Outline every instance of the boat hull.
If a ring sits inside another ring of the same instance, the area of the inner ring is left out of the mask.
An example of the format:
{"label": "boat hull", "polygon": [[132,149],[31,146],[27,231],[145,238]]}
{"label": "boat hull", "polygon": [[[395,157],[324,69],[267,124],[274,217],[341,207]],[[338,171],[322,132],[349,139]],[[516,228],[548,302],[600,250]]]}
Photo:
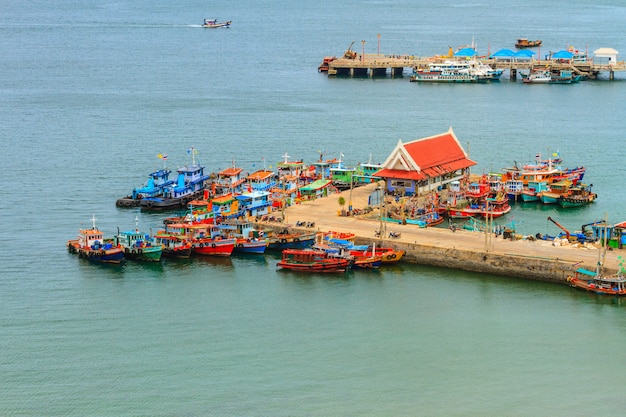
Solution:
{"label": "boat hull", "polygon": [[163,248],[158,246],[152,246],[154,247],[132,248],[134,249],[126,248],[124,250],[124,255],[129,259],[140,261],[159,262],[163,253]]}
{"label": "boat hull", "polygon": [[577,198],[563,197],[558,201],[560,206],[564,208],[580,207],[591,203],[595,200],[596,196],[595,194],[582,198]]}
{"label": "boat hull", "polygon": [[277,263],[277,267],[287,270],[303,272],[324,273],[346,272],[350,266],[350,262],[346,259],[325,259],[308,263],[289,262],[287,261],[280,261]]}
{"label": "boat hull", "polygon": [[222,239],[224,240],[212,241],[208,240],[206,241],[194,242],[192,253],[198,255],[221,256],[226,257],[231,256],[235,246],[235,242],[234,239]]}
{"label": "boat hull", "polygon": [[68,241],[68,249],[70,253],[77,254],[79,258],[86,259],[93,262],[119,264],[124,260],[124,253],[122,249],[117,247],[109,249],[98,249],[84,248],[79,246],[77,241]]}
{"label": "boat hull", "polygon": [[278,236],[270,239],[266,249],[273,250],[296,249],[304,249],[309,247],[313,245],[315,241],[315,234],[311,235],[308,235],[304,237],[282,237]]}
{"label": "boat hull", "polygon": [[255,241],[257,242],[251,241],[253,242],[237,242],[234,249],[234,252],[239,253],[262,254],[264,254],[268,246],[267,242],[263,241]]}
{"label": "boat hull", "polygon": [[610,295],[617,296],[622,296],[626,295],[626,287],[622,286],[617,287],[610,285],[604,285],[592,279],[588,280],[583,279],[575,277],[568,277],[568,282],[570,286],[575,288],[580,289],[598,294]]}

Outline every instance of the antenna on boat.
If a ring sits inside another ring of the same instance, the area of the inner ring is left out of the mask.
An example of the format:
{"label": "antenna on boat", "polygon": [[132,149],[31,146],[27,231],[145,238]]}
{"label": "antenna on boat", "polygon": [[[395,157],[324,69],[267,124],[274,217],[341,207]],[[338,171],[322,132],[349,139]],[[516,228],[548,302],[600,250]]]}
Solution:
{"label": "antenna on boat", "polygon": [[139,221],[138,216],[136,216],[135,221],[135,225],[136,227],[135,232],[138,233],[139,231],[138,227],[138,223]]}
{"label": "antenna on boat", "polygon": [[96,223],[96,221],[95,214],[92,214],[92,228],[93,230],[97,230]]}
{"label": "antenna on boat", "polygon": [[287,163],[288,161],[289,156],[287,152],[283,155],[284,161],[284,163]]}

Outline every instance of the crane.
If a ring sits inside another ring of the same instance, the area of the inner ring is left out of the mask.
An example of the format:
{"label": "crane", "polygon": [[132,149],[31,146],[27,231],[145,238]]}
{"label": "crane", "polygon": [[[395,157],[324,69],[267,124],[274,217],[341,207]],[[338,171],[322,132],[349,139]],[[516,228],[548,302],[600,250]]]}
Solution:
{"label": "crane", "polygon": [[547,219],[553,223],[562,230],[564,231],[569,242],[570,236],[570,232],[563,226],[549,216],[548,217]]}
{"label": "crane", "polygon": [[357,52],[353,51],[352,52],[352,47],[355,42],[356,41],[352,41],[352,42],[347,49],[344,54],[344,58],[353,59],[355,59],[357,56]]}

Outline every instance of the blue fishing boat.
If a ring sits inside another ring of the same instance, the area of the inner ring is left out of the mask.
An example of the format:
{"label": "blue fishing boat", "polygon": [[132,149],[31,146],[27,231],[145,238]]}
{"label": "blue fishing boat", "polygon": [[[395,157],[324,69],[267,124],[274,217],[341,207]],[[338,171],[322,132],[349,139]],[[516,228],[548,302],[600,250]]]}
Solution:
{"label": "blue fishing boat", "polygon": [[265,236],[264,232],[255,229],[253,224],[251,222],[243,220],[225,220],[218,225],[224,237],[236,239],[235,243],[234,252],[243,253],[263,254],[268,246],[268,240]]}
{"label": "blue fishing boat", "polygon": [[145,198],[153,198],[162,196],[166,187],[171,186],[175,182],[169,179],[170,172],[172,171],[164,167],[150,174],[147,183],[141,187],[133,189],[131,194],[121,198],[116,201],[116,207],[136,207],[140,205],[141,201]]}
{"label": "blue fishing boat", "polygon": [[188,202],[202,197],[209,175],[204,173],[204,166],[196,163],[195,156],[197,152],[196,148],[192,148],[188,151],[192,156],[192,163],[177,170],[178,176],[175,184],[164,187],[162,195],[153,197],[145,197],[141,200],[140,205],[143,210],[157,210],[170,209],[185,206]]}

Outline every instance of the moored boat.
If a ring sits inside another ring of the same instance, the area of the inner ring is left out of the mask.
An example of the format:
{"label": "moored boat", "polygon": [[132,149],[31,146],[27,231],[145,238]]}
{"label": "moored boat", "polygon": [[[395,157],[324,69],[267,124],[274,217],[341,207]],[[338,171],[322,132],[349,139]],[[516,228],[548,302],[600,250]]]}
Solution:
{"label": "moored boat", "polygon": [[591,185],[585,185],[581,184],[575,187],[570,187],[567,193],[561,196],[561,197],[558,201],[560,206],[564,208],[578,207],[586,205],[591,203],[597,198],[597,194],[591,192]]}
{"label": "moored boat", "polygon": [[206,182],[210,176],[204,173],[205,167],[196,163],[195,157],[198,151],[193,147],[188,151],[192,156],[192,164],[178,169],[178,176],[175,184],[164,187],[162,195],[153,197],[144,197],[140,203],[142,210],[160,210],[171,209],[183,206],[190,201],[204,197],[203,192],[206,187]]}
{"label": "moored boat", "polygon": [[162,256],[170,258],[190,258],[192,251],[192,244],[183,236],[165,232],[167,231],[161,230],[155,236],[156,243],[163,245],[163,251]]}
{"label": "moored boat", "polygon": [[267,249],[273,250],[296,249],[303,249],[312,246],[315,241],[316,236],[316,232],[296,232],[286,228],[275,234],[271,234],[268,238],[268,245]]}
{"label": "moored boat", "polygon": [[[166,188],[174,183],[174,181],[170,180],[169,176],[171,172],[169,169],[163,168],[162,169],[152,172],[149,176],[147,183],[141,187],[133,189],[131,194],[116,200],[116,207],[134,207],[139,206],[143,198],[152,198],[161,196]],[[161,160],[168,157],[160,155]]]}
{"label": "moored boat", "polygon": [[218,225],[224,237],[236,239],[235,243],[234,252],[257,254],[263,254],[268,246],[268,240],[263,231],[256,230],[251,222],[243,220],[225,220]]}
{"label": "moored boat", "polygon": [[309,249],[286,249],[282,251],[282,259],[277,263],[277,267],[288,270],[306,272],[318,272],[322,273],[339,272],[346,272],[350,267],[352,262],[348,259],[343,257],[335,257],[324,251]]}
{"label": "moored boat", "polygon": [[138,228],[138,217],[135,218],[136,226],[134,230],[123,231],[118,233],[115,237],[115,244],[120,246],[123,250],[126,257],[130,259],[145,261],[151,261],[158,262],[161,258],[163,250],[163,245],[156,242],[154,238],[147,234],[140,232]]}
{"label": "moored boat", "polygon": [[67,242],[68,252],[76,254],[81,258],[96,262],[105,263],[121,263],[124,259],[124,252],[121,247],[114,245],[110,239],[105,240],[102,232],[96,226],[96,221],[95,216],[92,216],[92,223],[93,225],[91,229],[79,229],[78,238]]}
{"label": "moored boat", "polygon": [[612,295],[626,295],[626,278],[622,274],[608,275],[602,275],[596,272],[587,270],[583,268],[578,268],[575,272],[574,276],[568,276],[567,280],[570,286],[599,294]]}

